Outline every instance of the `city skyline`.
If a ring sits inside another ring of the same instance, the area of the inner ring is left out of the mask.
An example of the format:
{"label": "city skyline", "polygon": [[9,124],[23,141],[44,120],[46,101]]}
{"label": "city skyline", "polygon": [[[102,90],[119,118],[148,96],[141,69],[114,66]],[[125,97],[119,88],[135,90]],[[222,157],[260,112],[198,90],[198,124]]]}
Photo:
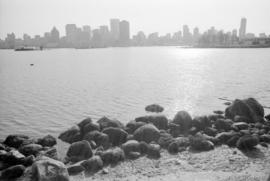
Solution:
{"label": "city skyline", "polygon": [[[213,0],[196,1],[194,0],[167,0],[169,1],[160,0],[154,1],[150,0],[146,2],[141,0],[133,1],[135,0],[114,0],[110,1],[100,0],[88,0],[90,1],[79,0],[75,3],[71,0],[46,1],[36,0],[21,1],[17,0],[0,0],[0,38],[3,39],[7,33],[14,32],[18,37],[22,37],[25,32],[32,36],[42,33],[55,25],[63,36],[65,31],[64,26],[70,23],[74,23],[80,26],[88,24],[94,29],[103,24],[107,24],[110,18],[128,19],[132,23],[131,30],[131,34],[134,35],[139,31],[143,31],[147,34],[154,32],[159,32],[159,34],[165,34],[180,29],[183,25],[187,24],[191,27],[200,27],[201,31],[206,31],[209,27],[214,26],[218,29],[230,30],[238,27],[240,17],[245,17],[249,20],[248,27],[248,31],[258,34],[263,32],[270,33],[270,26],[268,22],[270,7],[270,2],[266,0],[262,0],[258,2],[254,0],[240,0],[236,2],[232,0],[221,0],[217,2]],[[254,11],[255,8],[260,11]]]}
{"label": "city skyline", "polygon": [[154,32],[147,35],[142,31],[140,31],[136,34],[130,36],[130,22],[126,20],[122,20],[114,18],[109,20],[109,25],[100,25],[99,28],[91,29],[91,25],[84,25],[80,28],[75,24],[65,24],[65,34],[61,36],[59,31],[55,26],[48,32],[44,32],[43,36],[41,35],[36,35],[32,37],[24,33],[23,38],[19,38],[13,33],[9,33],[4,40],[0,40],[0,48],[12,49],[17,47],[26,46],[31,46],[40,47],[40,49],[47,48],[96,48],[138,46],[169,46],[173,45],[203,47],[217,47],[221,46],[225,47],[244,46],[254,46],[258,45],[265,46],[269,46],[270,40],[270,36],[265,33],[260,33],[258,37],[253,33],[247,32],[247,20],[244,16],[240,21],[239,29],[236,28],[230,31],[226,31],[217,29],[213,26],[206,31],[201,32],[198,27],[191,28],[187,25],[183,25],[181,29],[171,33],[167,33],[161,36],[158,32]]}

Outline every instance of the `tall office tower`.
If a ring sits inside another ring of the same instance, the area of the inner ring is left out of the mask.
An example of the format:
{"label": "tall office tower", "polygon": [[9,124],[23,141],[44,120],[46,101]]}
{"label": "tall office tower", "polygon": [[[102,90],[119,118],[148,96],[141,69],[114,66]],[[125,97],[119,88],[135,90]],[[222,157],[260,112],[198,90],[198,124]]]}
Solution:
{"label": "tall office tower", "polygon": [[183,39],[184,43],[191,43],[192,38],[192,34],[191,34],[188,26],[186,25],[184,25],[183,28]]}
{"label": "tall office tower", "polygon": [[101,25],[103,26],[100,26],[99,31],[101,38],[101,42],[104,47],[108,46],[110,42],[110,35],[108,26],[104,25]]}
{"label": "tall office tower", "polygon": [[119,37],[120,43],[125,43],[123,44],[129,43],[130,37],[130,26],[128,21],[124,20],[120,22],[119,31],[120,29],[119,34],[120,32]]}
{"label": "tall office tower", "polygon": [[60,34],[58,30],[57,31],[56,27],[52,27],[54,28],[51,30],[51,36],[50,41],[56,43],[58,43],[60,39]]}
{"label": "tall office tower", "polygon": [[67,24],[65,28],[66,32],[66,34],[67,42],[72,43],[74,43],[76,40],[77,32],[77,28],[75,24]]}
{"label": "tall office tower", "polygon": [[246,30],[247,19],[246,18],[242,18],[241,21],[239,32],[239,37],[240,39],[244,39],[245,38]]}
{"label": "tall office tower", "polygon": [[196,26],[193,30],[193,39],[194,41],[198,41],[199,37],[200,37],[199,28],[197,27]]}
{"label": "tall office tower", "polygon": [[111,19],[110,22],[110,34],[111,32],[112,41],[116,42],[117,41],[119,40],[120,26],[120,20],[118,19]]}

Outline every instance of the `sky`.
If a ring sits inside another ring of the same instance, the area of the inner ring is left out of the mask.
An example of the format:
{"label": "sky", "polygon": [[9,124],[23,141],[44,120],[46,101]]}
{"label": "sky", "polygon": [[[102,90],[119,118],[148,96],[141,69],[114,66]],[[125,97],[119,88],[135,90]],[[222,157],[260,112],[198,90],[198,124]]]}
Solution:
{"label": "sky", "polygon": [[270,0],[0,0],[0,38],[3,39],[7,33],[14,32],[17,37],[22,37],[25,32],[31,36],[38,35],[42,35],[46,32],[50,31],[54,25],[59,30],[61,36],[65,36],[65,25],[69,23],[74,23],[78,26],[86,25],[90,25],[93,30],[101,25],[108,25],[111,18],[127,19],[130,23],[131,35],[135,34],[141,30],[148,34],[152,32],[158,32],[162,35],[168,33],[172,33],[181,30],[183,25],[186,24],[192,29],[198,26],[201,32],[207,30],[212,26],[225,31],[230,31],[235,28],[239,29],[240,24],[240,20],[243,16],[247,18],[247,32],[251,32],[256,34],[264,32],[268,35],[270,34]]}

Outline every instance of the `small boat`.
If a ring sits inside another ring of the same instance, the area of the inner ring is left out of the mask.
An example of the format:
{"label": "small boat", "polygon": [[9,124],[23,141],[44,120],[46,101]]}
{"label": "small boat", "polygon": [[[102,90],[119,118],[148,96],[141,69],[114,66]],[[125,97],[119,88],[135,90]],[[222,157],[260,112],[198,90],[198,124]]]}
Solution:
{"label": "small boat", "polygon": [[34,66],[34,64],[30,64],[30,66]]}
{"label": "small boat", "polygon": [[22,46],[24,47],[20,47],[13,49],[16,51],[28,51],[41,50],[35,47]]}

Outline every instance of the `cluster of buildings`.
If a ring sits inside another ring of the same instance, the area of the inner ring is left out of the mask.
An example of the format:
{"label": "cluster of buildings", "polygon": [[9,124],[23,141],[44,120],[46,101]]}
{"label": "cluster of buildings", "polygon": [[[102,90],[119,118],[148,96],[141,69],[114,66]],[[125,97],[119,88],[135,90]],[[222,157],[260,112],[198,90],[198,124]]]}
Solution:
{"label": "cluster of buildings", "polygon": [[217,30],[213,27],[203,33],[200,33],[199,28],[196,27],[192,30],[185,24],[182,29],[174,33],[169,33],[160,37],[158,32],[151,33],[147,36],[143,31],[139,31],[136,35],[130,36],[130,26],[129,22],[125,20],[113,19],[110,20],[110,26],[104,25],[92,30],[90,26],[86,25],[82,27],[78,27],[74,24],[67,24],[65,27],[65,36],[61,36],[58,30],[54,26],[50,32],[46,32],[43,36],[37,35],[33,37],[26,34],[23,35],[23,39],[17,38],[14,33],[8,34],[4,41],[0,39],[0,48],[13,49],[20,46],[30,46],[48,48],[97,48],[110,47],[133,46],[165,46],[176,45],[199,46],[225,46],[242,45],[265,44],[270,43],[270,35],[268,36],[264,33],[259,34],[258,38],[252,33],[246,33],[247,20],[242,17],[239,30],[235,29],[230,32],[225,32],[222,30]]}

